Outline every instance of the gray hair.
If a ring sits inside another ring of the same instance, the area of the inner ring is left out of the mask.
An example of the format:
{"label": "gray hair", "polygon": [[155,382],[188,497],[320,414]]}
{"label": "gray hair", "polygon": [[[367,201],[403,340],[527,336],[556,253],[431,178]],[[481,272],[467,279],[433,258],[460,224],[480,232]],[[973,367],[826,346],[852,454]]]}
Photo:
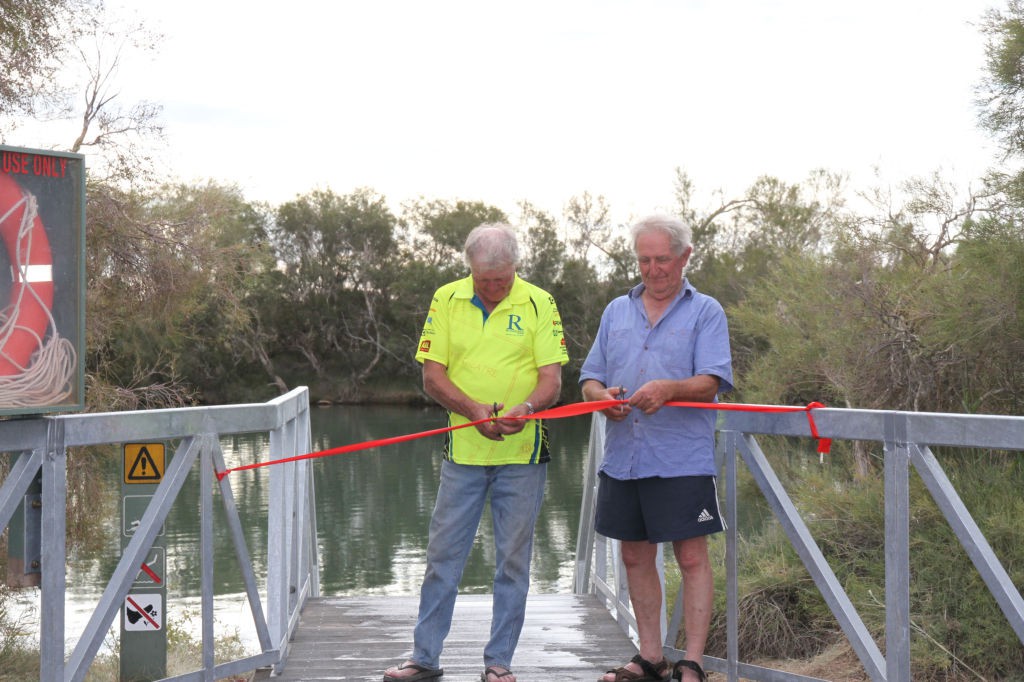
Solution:
{"label": "gray hair", "polygon": [[484,223],[471,230],[466,239],[464,250],[465,264],[472,269],[474,265],[479,268],[487,270],[496,269],[505,266],[518,266],[520,257],[518,244],[516,236],[511,225],[504,223]]}
{"label": "gray hair", "polygon": [[669,237],[671,251],[676,256],[680,256],[688,248],[692,247],[692,230],[690,226],[678,218],[665,214],[655,214],[646,217],[633,224],[631,230],[634,251],[635,253],[638,236],[655,230],[661,232]]}

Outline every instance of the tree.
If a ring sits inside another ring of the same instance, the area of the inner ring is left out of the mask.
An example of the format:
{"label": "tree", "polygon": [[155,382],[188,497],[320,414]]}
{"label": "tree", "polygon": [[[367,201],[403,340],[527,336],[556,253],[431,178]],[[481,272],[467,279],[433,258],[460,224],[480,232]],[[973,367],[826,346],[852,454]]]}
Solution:
{"label": "tree", "polygon": [[688,271],[692,272],[710,270],[714,269],[716,261],[725,257],[733,251],[735,246],[735,235],[728,241],[719,221],[720,217],[741,207],[747,203],[745,199],[722,200],[716,208],[706,212],[699,211],[694,205],[695,183],[684,170],[678,167],[675,170],[674,189],[677,215],[685,222],[692,226],[692,235],[694,246],[694,251],[688,264]]}
{"label": "tree", "polygon": [[[161,106],[145,101],[123,103],[118,88],[118,71],[123,58],[136,59],[155,48],[159,37],[141,23],[127,25],[105,13],[101,0],[0,0],[0,64],[4,65],[4,78],[0,79],[0,142],[4,141],[4,132],[15,129],[22,121],[30,118],[42,123],[66,120],[79,116],[81,123],[75,138],[65,149],[75,153],[96,152],[90,159],[90,178],[129,183],[154,180],[149,150],[153,142],[162,139]],[[81,100],[74,97],[75,90],[80,90]]]}
{"label": "tree", "polygon": [[[787,252],[729,312],[737,359],[744,368],[743,392],[747,401],[807,404],[812,399],[843,407],[914,411],[1011,413],[1021,409],[1020,381],[1024,373],[1024,330],[1021,326],[1024,258],[1019,218],[1013,211],[989,216],[978,207],[989,203],[985,194],[962,197],[946,184],[913,179],[902,187],[908,193],[895,205],[892,197],[875,206],[876,213],[860,218],[838,213],[822,226],[828,235],[829,252],[806,249]],[[861,474],[869,468],[861,451],[856,452]]]}
{"label": "tree", "polygon": [[611,239],[610,208],[604,196],[592,197],[588,191],[581,195],[571,197],[565,207],[564,214],[567,225],[566,245],[575,258],[588,260],[592,247],[604,252]]}
{"label": "tree", "polygon": [[497,208],[478,201],[465,201],[427,200],[422,197],[415,201],[405,203],[402,208],[402,226],[405,230],[404,240],[409,258],[420,258],[429,266],[453,273],[461,269],[463,247],[469,232],[480,224],[507,222],[508,218],[504,212]]}
{"label": "tree", "polygon": [[[570,199],[565,211],[566,239],[560,238],[557,220],[549,214],[524,201],[520,203],[520,224],[526,228],[526,237],[523,243],[526,255],[521,271],[526,278],[551,293],[556,300],[562,320],[569,360],[566,379],[563,383],[562,399],[568,401],[578,400],[577,378],[584,359],[592,343],[602,311],[612,296],[625,290],[620,272],[623,265],[633,261],[623,256],[624,239],[610,239],[609,209],[602,196],[595,200],[588,194]],[[591,258],[592,247],[597,247],[598,255]]]}
{"label": "tree", "polygon": [[522,262],[519,268],[519,274],[541,288],[551,291],[559,282],[567,257],[566,244],[559,238],[557,223],[551,215],[526,201],[519,203],[520,217],[520,225],[526,229],[525,238],[520,239],[522,250]]}
{"label": "tree", "polygon": [[83,19],[88,19],[101,4],[96,0],[0,0],[0,62],[4,69],[4,76],[0,80],[0,141],[3,141],[3,130],[16,127],[18,116],[34,117],[58,109],[63,109],[65,92],[58,84],[57,75],[77,37],[77,27]]}
{"label": "tree", "polygon": [[69,151],[78,153],[89,147],[96,150],[99,163],[90,170],[93,177],[98,177],[101,169],[109,180],[132,183],[150,179],[152,161],[146,150],[151,143],[163,139],[163,126],[160,120],[162,106],[146,101],[139,101],[126,106],[121,105],[117,88],[117,76],[121,61],[128,49],[147,51],[154,49],[157,38],[142,25],[122,26],[96,17],[91,20],[75,48],[86,78],[82,94],[81,128]]}
{"label": "tree", "polygon": [[[253,301],[263,279],[271,277],[276,265],[266,236],[270,218],[268,208],[247,202],[237,187],[208,182],[203,184],[165,186],[150,202],[149,213],[173,240],[173,252],[164,256],[177,262],[176,284],[181,292],[168,321],[178,343],[171,346],[176,356],[175,366],[178,373],[197,389],[199,399],[205,403],[229,402],[233,392],[251,401],[254,397],[271,398],[275,392],[285,393],[289,388],[269,361],[266,343]],[[274,390],[268,390],[265,382],[258,382],[257,366],[265,371]]]}
{"label": "tree", "polygon": [[998,183],[990,183],[981,191],[961,192],[937,171],[929,177],[913,177],[899,184],[897,194],[888,189],[873,188],[860,194],[874,210],[874,214],[857,221],[854,232],[861,237],[889,263],[896,264],[908,261],[919,268],[945,267],[953,250],[961,241],[978,213],[988,211],[999,202],[1001,193],[997,188]]}
{"label": "tree", "polygon": [[1018,157],[1024,154],[1024,0],[1008,0],[1005,13],[992,7],[984,13],[980,30],[986,38],[986,62],[985,73],[977,89],[980,124],[1002,145],[1005,157]]}
{"label": "tree", "polygon": [[949,408],[958,411],[997,414],[1020,414],[1024,403],[1024,235],[1019,216],[985,216],[966,227],[964,237],[951,257],[949,267],[936,277],[928,299],[937,303],[924,333],[925,342],[940,351],[943,359],[956,362],[949,386]]}
{"label": "tree", "polygon": [[395,237],[397,220],[388,207],[385,198],[370,189],[362,188],[342,197],[329,190],[317,190],[279,206],[271,233],[277,256],[284,269],[291,292],[277,304],[282,309],[265,311],[267,320],[274,315],[281,345],[298,353],[313,371],[317,380],[327,380],[334,370],[347,373],[342,397],[351,397],[385,357],[393,354],[389,339],[390,328],[389,291],[396,275],[397,242]]}
{"label": "tree", "polygon": [[173,406],[221,399],[234,387],[248,387],[239,375],[254,376],[258,371],[245,365],[253,362],[254,322],[244,297],[254,286],[252,281],[273,267],[267,248],[258,238],[264,220],[258,210],[245,202],[237,188],[209,184],[196,186],[169,185],[152,192],[118,190],[99,182],[90,184],[87,219],[87,375],[90,406],[108,409],[129,409]]}

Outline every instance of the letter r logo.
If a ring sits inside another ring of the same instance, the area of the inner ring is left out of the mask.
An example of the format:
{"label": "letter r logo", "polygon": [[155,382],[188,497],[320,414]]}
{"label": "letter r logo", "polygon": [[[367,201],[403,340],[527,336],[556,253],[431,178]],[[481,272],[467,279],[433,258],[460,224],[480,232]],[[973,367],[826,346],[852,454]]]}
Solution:
{"label": "letter r logo", "polygon": [[512,331],[514,329],[518,331],[522,331],[522,328],[519,323],[520,323],[522,318],[518,315],[510,314],[506,331]]}

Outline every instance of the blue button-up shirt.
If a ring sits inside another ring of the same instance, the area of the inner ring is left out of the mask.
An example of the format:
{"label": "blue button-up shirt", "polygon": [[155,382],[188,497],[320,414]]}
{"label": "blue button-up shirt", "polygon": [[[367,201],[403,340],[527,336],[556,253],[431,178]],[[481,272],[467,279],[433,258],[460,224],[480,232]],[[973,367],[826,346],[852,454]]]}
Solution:
{"label": "blue button-up shirt", "polygon": [[[627,295],[616,298],[605,308],[596,338],[581,371],[580,383],[592,378],[609,387],[625,386],[628,396],[648,381],[658,379],[684,379],[698,375],[713,375],[720,379],[719,393],[732,390],[733,382],[728,327],[723,308],[714,298],[700,293],[684,279],[683,288],[653,327],[649,323],[641,296],[645,285],[637,285]],[[622,422],[606,421],[604,458],[600,470],[619,480],[653,477],[716,475],[714,463],[714,428],[717,410],[677,407],[663,407],[651,416],[635,408]]]}

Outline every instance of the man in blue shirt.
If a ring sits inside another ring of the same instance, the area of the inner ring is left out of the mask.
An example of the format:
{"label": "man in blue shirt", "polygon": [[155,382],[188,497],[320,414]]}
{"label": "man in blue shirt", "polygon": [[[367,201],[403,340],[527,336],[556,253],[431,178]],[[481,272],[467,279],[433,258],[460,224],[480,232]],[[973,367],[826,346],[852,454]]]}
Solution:
{"label": "man in blue shirt", "polygon": [[[704,682],[705,676],[701,666],[712,613],[714,584],[706,537],[725,528],[719,510],[715,484],[714,443],[715,410],[663,406],[668,402],[716,402],[717,394],[732,389],[731,357],[727,322],[721,305],[712,297],[699,293],[682,275],[692,252],[690,228],[676,218],[657,215],[640,220],[631,230],[642,281],[627,294],[613,300],[604,311],[595,341],[583,366],[580,380],[583,397],[588,401],[628,398],[628,404],[602,410],[607,419],[595,523],[597,532],[620,541],[641,649],[631,662],[602,676],[602,682],[649,682],[671,678],[693,682]],[[657,546],[670,541],[682,574],[686,655],[672,667],[663,655],[660,616],[662,593],[656,565]]]}

